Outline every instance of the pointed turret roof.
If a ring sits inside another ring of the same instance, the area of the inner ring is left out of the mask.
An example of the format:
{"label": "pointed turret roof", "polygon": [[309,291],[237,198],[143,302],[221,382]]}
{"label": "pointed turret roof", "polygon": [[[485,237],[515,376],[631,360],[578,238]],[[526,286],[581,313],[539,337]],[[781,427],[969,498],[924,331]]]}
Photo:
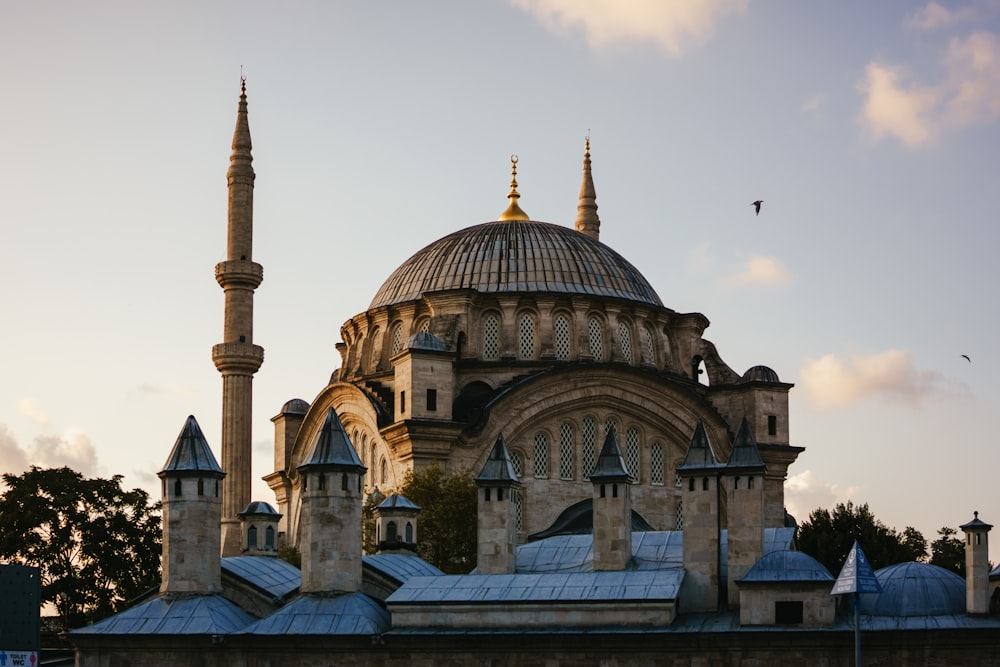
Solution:
{"label": "pointed turret roof", "polygon": [[718,460],[714,453],[703,422],[699,420],[697,424],[684,461],[678,468],[678,472],[697,471],[719,468]]}
{"label": "pointed turret roof", "polygon": [[405,496],[400,494],[392,494],[386,498],[378,505],[376,509],[381,510],[392,510],[394,509],[412,511],[419,511],[423,509]]}
{"label": "pointed turret roof", "polygon": [[520,480],[512,463],[506,443],[502,434],[499,434],[483,468],[476,481],[479,486],[516,485],[520,485]]}
{"label": "pointed turret roof", "polygon": [[624,460],[614,430],[609,430],[607,434],[596,464],[589,477],[592,482],[603,481],[623,481],[632,479]]}
{"label": "pointed turret roof", "polygon": [[242,175],[248,174],[253,178],[252,159],[252,145],[249,124],[245,77],[241,81],[241,93],[239,102],[237,119],[232,144],[231,162],[228,174],[229,178],[238,174]]}
{"label": "pointed turret roof", "polygon": [[978,516],[978,511],[974,511],[974,519],[958,527],[965,532],[971,532],[980,531],[987,532],[992,529],[993,526],[980,520]]}
{"label": "pointed turret roof", "polygon": [[321,467],[342,470],[356,470],[360,472],[367,470],[360,460],[335,410],[331,407],[328,412],[323,426],[311,456],[308,461],[299,467],[300,470],[315,467]]}
{"label": "pointed turret roof", "polygon": [[579,198],[578,213],[575,222],[575,230],[599,241],[600,220],[597,212],[596,193],[591,170],[590,147],[590,139],[589,134],[586,139],[582,181]]}
{"label": "pointed turret roof", "polygon": [[742,420],[734,442],[733,450],[729,460],[726,465],[726,471],[732,473],[765,471],[765,466],[760,456],[757,444],[750,428],[748,421],[745,416]]}
{"label": "pointed turret roof", "polygon": [[222,470],[214,456],[197,421],[193,415],[188,417],[174,445],[162,470],[157,475],[161,477],[187,475],[223,478],[226,473]]}

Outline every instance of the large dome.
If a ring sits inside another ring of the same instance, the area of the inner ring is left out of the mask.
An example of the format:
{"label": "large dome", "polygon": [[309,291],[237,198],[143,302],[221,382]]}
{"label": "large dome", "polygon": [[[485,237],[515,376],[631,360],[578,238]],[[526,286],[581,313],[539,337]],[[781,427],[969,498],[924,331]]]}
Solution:
{"label": "large dome", "polygon": [[540,222],[519,220],[490,222],[466,228],[437,240],[416,253],[392,273],[373,298],[369,309],[419,299],[423,293],[455,289],[472,289],[484,293],[547,292],[613,297],[662,306],[660,299],[649,283],[634,266],[612,249],[588,236],[563,226]]}

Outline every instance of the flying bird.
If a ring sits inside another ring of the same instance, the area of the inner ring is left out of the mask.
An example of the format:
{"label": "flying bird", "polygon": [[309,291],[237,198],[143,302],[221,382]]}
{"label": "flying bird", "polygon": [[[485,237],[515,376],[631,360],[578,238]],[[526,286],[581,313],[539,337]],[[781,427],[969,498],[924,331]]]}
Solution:
{"label": "flying bird", "polygon": [[970,363],[971,363],[971,360],[969,356],[964,354],[961,354],[960,356],[965,359]]}
{"label": "flying bird", "polygon": [[763,200],[757,200],[753,202],[749,205],[755,206],[755,215],[759,215],[760,209],[763,202]]}

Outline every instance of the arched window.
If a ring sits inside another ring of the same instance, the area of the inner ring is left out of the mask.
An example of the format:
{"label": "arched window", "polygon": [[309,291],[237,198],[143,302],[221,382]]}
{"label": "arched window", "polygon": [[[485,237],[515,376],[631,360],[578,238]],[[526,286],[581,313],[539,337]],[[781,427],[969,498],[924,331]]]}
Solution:
{"label": "arched window", "polygon": [[618,435],[617,430],[617,423],[614,417],[609,416],[606,420],[605,427],[605,438],[608,434],[613,433],[617,439]]}
{"label": "arched window", "polygon": [[582,422],[582,461],[584,477],[589,476],[593,470],[596,463],[596,422],[593,416],[585,416]]}
{"label": "arched window", "polygon": [[521,451],[517,450],[511,451],[511,461],[515,471],[519,478],[523,478],[524,474],[524,456]]}
{"label": "arched window", "polygon": [[405,541],[407,544],[411,544],[414,542],[413,535],[413,527],[412,522],[407,522],[405,526]]}
{"label": "arched window", "polygon": [[182,481],[180,478],[176,478],[174,484],[174,495],[178,497],[182,495]]}
{"label": "arched window", "polygon": [[634,360],[631,330],[628,324],[623,321],[619,321],[619,335],[621,352],[623,360],[630,365],[634,364]]}
{"label": "arched window", "polygon": [[386,459],[382,457],[379,464],[380,472],[380,478],[383,484],[388,484],[388,465]]}
{"label": "arched window", "polygon": [[482,355],[484,360],[495,360],[499,359],[500,346],[499,327],[499,319],[495,314],[491,313],[484,316],[482,323]]}
{"label": "arched window", "polygon": [[515,514],[515,525],[517,530],[519,531],[523,530],[524,520],[523,494],[518,490],[512,488],[510,492],[513,498]]}
{"label": "arched window", "polygon": [[204,479],[199,477],[197,480],[197,495],[202,496],[204,495]]}
{"label": "arched window", "polygon": [[682,501],[678,501],[678,502],[675,514],[675,530],[682,531],[684,527],[683,514],[683,505]]}
{"label": "arched window", "polygon": [[590,353],[595,360],[602,361],[604,357],[603,330],[601,321],[596,317],[591,317],[588,322],[588,329]]}
{"label": "arched window", "polygon": [[381,358],[383,334],[382,330],[377,328],[372,335],[371,341],[372,340],[370,353],[369,366],[370,373],[378,370],[378,366]]}
{"label": "arched window", "polygon": [[398,541],[398,529],[397,525],[395,521],[389,521],[387,524],[387,528],[386,541],[391,544]]}
{"label": "arched window", "polygon": [[537,433],[534,439],[534,476],[537,478],[548,478],[548,442],[546,434],[542,433]]}
{"label": "arched window", "polygon": [[418,333],[430,333],[430,318],[422,318],[418,324],[416,329]]}
{"label": "arched window", "polygon": [[371,471],[373,484],[379,483],[379,479],[377,479],[377,472],[375,469],[377,459],[376,458],[376,445],[373,439],[369,447],[369,453],[367,465]]}
{"label": "arched window", "polygon": [[571,480],[575,478],[575,447],[573,427],[571,423],[563,423],[560,428],[560,444],[559,451],[560,455],[559,470],[560,479]]}
{"label": "arched window", "polygon": [[553,323],[555,336],[555,354],[557,359],[562,360],[566,360],[570,358],[570,353],[571,349],[570,342],[570,329],[569,320],[567,316],[561,313],[555,316]]}
{"label": "arched window", "polygon": [[393,356],[399,353],[402,349],[402,327],[400,323],[397,323],[393,326],[390,341],[390,356]]}
{"label": "arched window", "polygon": [[275,541],[275,531],[273,526],[267,526],[265,532],[265,548],[268,550],[273,550],[276,548]]}
{"label": "arched window", "polygon": [[519,337],[519,357],[522,359],[533,359],[535,355],[535,324],[534,320],[530,314],[524,312],[519,319],[518,325]]}
{"label": "arched window", "polygon": [[642,328],[643,335],[644,357],[644,361],[654,366],[657,364],[654,340],[652,330],[647,325]]}
{"label": "arched window", "polygon": [[626,432],[626,443],[625,460],[627,468],[631,476],[638,482],[640,478],[639,474],[640,468],[640,438],[638,429],[634,427],[629,427]]}
{"label": "arched window", "polygon": [[662,444],[659,442],[655,442],[650,449],[650,483],[653,485],[664,485],[664,457]]}
{"label": "arched window", "polygon": [[256,525],[252,525],[248,528],[247,535],[247,549],[256,549],[258,546],[258,531]]}

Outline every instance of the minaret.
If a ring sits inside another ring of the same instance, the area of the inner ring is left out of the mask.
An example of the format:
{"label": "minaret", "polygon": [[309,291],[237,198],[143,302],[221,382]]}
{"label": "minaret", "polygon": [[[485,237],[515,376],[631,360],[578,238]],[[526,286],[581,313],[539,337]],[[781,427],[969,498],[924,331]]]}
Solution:
{"label": "minaret", "polygon": [[221,592],[220,536],[217,524],[221,504],[220,487],[225,474],[219,466],[195,418],[189,415],[177,439],[163,468],[158,474],[162,481],[162,524],[163,528],[161,593],[181,593],[212,594]]}
{"label": "minaret", "polygon": [[221,450],[222,466],[228,477],[222,501],[222,556],[238,556],[241,552],[241,528],[238,513],[248,505],[251,499],[252,378],[263,362],[263,348],[253,343],[253,292],[262,280],[262,266],[252,261],[253,192],[255,175],[252,166],[251,143],[244,78],[241,82],[241,93],[228,173],[228,236],[226,260],[216,265],[216,279],[225,292],[224,341],[212,348],[213,363],[222,375],[223,391]]}
{"label": "minaret", "polygon": [[591,171],[589,135],[586,140],[582,182],[579,197],[578,212],[575,222],[575,229],[579,232],[599,241],[600,220],[597,213],[596,194]]}
{"label": "minaret", "polygon": [[978,519],[978,511],[975,511],[973,520],[959,527],[966,533],[965,553],[966,559],[966,609],[968,614],[977,615],[985,615],[989,613],[990,592],[989,581],[990,564],[988,560],[988,533],[993,526]]}

